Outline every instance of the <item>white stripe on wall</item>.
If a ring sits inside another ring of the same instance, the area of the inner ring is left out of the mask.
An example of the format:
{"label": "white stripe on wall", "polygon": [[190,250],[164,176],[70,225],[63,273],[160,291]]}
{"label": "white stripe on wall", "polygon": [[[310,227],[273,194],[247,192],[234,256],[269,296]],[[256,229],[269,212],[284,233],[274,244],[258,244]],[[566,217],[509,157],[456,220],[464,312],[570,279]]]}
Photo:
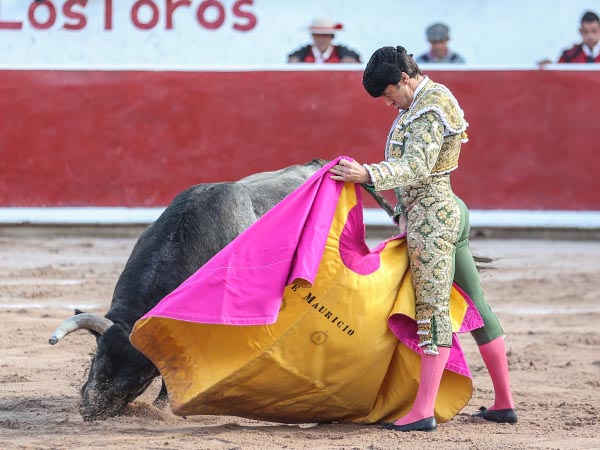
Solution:
{"label": "white stripe on wall", "polygon": [[[112,71],[121,72],[134,71],[157,72],[255,72],[305,72],[348,71],[362,73],[366,65],[360,64],[251,64],[238,65],[226,64],[170,64],[166,63],[144,64],[111,63],[101,64],[80,64],[76,62],[67,64],[44,64],[32,62],[28,63],[12,64],[0,63],[0,70],[9,71]],[[536,71],[544,70],[551,71],[600,71],[600,63],[584,64],[548,64],[541,68],[538,64],[464,64],[424,63],[418,65],[428,72],[449,71]]]}
{"label": "white stripe on wall", "polygon": [[[164,208],[88,207],[60,207],[38,208],[10,207],[0,209],[0,224],[9,225],[27,224],[42,225],[139,225],[150,224],[163,212]],[[600,229],[600,211],[542,211],[520,210],[470,210],[471,227],[512,228],[558,228],[581,229]],[[372,208],[364,209],[364,223],[368,226],[382,226],[391,225],[391,220],[383,210]]]}

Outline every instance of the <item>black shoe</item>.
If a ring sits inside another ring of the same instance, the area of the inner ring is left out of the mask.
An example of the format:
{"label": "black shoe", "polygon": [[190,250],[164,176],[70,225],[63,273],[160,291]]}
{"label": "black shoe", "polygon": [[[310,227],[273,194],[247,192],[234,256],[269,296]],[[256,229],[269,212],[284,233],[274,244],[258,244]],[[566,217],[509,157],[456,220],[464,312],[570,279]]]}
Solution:
{"label": "black shoe", "polygon": [[435,419],[436,418],[432,416],[415,422],[403,425],[396,425],[393,423],[385,423],[381,426],[385,429],[396,431],[404,432],[415,431],[426,431],[428,432],[437,430],[437,424]]}
{"label": "black shoe", "polygon": [[482,406],[479,412],[472,415],[474,417],[479,417],[484,419],[490,421],[498,423],[506,423],[515,424],[518,420],[516,410],[511,408],[510,409],[494,410],[490,410]]}

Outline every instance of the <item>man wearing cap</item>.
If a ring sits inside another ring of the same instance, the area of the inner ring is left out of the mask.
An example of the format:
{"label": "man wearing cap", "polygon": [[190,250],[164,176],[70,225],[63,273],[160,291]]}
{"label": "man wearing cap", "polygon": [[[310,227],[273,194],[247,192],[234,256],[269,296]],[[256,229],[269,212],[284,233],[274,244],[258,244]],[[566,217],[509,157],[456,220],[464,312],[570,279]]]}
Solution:
{"label": "man wearing cap", "polygon": [[431,46],[430,51],[421,55],[416,58],[416,63],[465,63],[465,61],[459,54],[450,51],[448,47],[449,35],[449,27],[442,23],[434,23],[427,28],[426,32],[427,38]]}
{"label": "man wearing cap", "polygon": [[288,62],[293,63],[303,62],[308,63],[360,63],[360,57],[358,53],[342,45],[333,45],[332,41],[336,32],[343,29],[342,23],[336,23],[324,18],[317,18],[311,24],[309,28],[313,39],[313,44],[305,46],[288,55]]}

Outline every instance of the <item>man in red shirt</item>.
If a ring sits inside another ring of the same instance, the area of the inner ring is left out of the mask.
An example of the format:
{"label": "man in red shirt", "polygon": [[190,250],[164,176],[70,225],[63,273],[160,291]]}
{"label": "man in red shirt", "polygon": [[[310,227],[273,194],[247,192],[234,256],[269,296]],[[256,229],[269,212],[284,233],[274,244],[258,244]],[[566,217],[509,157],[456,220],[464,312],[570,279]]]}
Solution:
{"label": "man in red shirt", "polygon": [[334,23],[327,19],[320,18],[313,21],[309,29],[312,35],[313,40],[313,44],[304,46],[288,55],[288,62],[293,63],[301,62],[308,63],[360,63],[360,57],[358,53],[342,45],[333,45],[332,41],[336,32],[342,30],[343,25],[339,23]]}
{"label": "man in red shirt", "polygon": [[587,10],[582,17],[581,22],[581,27],[579,31],[582,37],[583,42],[574,46],[570,49],[564,51],[559,59],[559,63],[600,63],[600,17],[595,13]]}

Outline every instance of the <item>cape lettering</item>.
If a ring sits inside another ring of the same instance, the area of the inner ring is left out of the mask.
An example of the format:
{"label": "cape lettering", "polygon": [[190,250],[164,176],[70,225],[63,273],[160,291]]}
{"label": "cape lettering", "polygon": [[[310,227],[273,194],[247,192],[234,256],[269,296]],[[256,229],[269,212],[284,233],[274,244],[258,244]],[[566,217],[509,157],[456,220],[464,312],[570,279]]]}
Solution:
{"label": "cape lettering", "polygon": [[[355,335],[355,330],[351,328],[351,326],[347,324],[343,321],[336,315],[325,306],[316,301],[316,296],[309,291],[303,298],[311,307],[320,313],[323,317],[327,319],[339,329],[343,332],[350,336]],[[295,291],[298,289],[298,285],[292,285],[292,290]],[[333,319],[330,318],[334,316]]]}

